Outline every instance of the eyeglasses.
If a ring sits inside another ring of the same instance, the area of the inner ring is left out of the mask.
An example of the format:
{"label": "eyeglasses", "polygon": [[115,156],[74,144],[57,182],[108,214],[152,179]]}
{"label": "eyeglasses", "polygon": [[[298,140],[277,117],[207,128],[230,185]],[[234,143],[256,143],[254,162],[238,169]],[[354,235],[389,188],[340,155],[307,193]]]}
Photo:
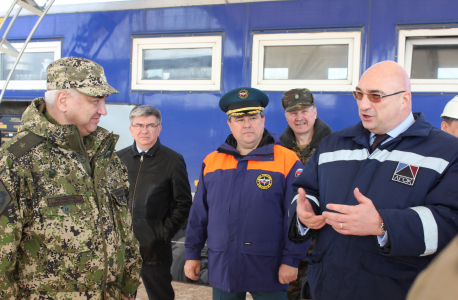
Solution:
{"label": "eyeglasses", "polygon": [[365,94],[371,102],[376,103],[380,102],[382,98],[390,96],[399,94],[404,92],[406,91],[400,91],[392,94],[386,95],[382,95],[374,93],[364,93],[357,91],[352,91],[353,95],[356,100],[362,100]]}
{"label": "eyeglasses", "polygon": [[157,127],[158,125],[159,127],[159,124],[157,125],[153,123],[149,123],[151,124],[136,124],[132,125],[136,130],[140,130],[146,127],[147,130],[152,130],[152,129]]}

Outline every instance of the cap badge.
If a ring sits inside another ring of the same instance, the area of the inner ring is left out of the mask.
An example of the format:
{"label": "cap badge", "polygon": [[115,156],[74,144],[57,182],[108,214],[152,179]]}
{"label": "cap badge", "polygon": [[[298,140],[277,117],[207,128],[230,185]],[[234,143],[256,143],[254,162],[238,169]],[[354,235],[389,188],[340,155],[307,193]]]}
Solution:
{"label": "cap badge", "polygon": [[299,99],[299,94],[295,94],[295,99]]}
{"label": "cap badge", "polygon": [[243,89],[239,91],[238,94],[239,98],[244,99],[246,99],[247,98],[249,94],[247,90],[245,89]]}
{"label": "cap badge", "polygon": [[268,174],[261,174],[257,177],[256,182],[257,186],[261,189],[268,189],[272,186],[273,182],[273,181],[272,177]]}

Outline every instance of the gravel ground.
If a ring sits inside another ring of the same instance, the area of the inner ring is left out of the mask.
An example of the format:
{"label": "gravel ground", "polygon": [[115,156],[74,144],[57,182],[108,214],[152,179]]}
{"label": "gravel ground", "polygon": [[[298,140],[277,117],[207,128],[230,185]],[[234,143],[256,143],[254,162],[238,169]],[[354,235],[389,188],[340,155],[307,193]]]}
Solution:
{"label": "gravel ground", "polygon": [[[172,281],[172,285],[174,289],[175,293],[175,300],[212,300],[212,289],[210,286],[193,284],[180,282]],[[138,290],[136,299],[143,300],[148,300],[148,298],[145,290],[143,284],[141,284]],[[251,295],[247,295],[247,299],[253,300],[252,299]]]}

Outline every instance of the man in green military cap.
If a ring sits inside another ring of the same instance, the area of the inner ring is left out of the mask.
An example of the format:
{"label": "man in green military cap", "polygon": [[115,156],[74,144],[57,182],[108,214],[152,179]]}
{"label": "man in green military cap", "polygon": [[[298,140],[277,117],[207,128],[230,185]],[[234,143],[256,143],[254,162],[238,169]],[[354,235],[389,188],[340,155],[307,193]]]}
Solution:
{"label": "man in green military cap", "polygon": [[102,66],[85,58],[67,57],[51,63],[47,69],[47,91],[44,98],[36,98],[24,113],[22,119],[23,125],[17,135],[1,148],[0,194],[4,196],[0,211],[0,299],[133,299],[139,283],[141,260],[137,243],[131,230],[131,220],[127,206],[128,188],[127,170],[113,151],[119,137],[97,126],[101,116],[106,114],[105,101],[107,96],[118,92],[107,83]]}
{"label": "man in green military cap", "polygon": [[297,266],[310,244],[295,244],[286,238],[289,203],[292,184],[302,166],[295,153],[281,146],[277,136],[264,128],[265,118],[263,111],[269,101],[268,96],[263,92],[253,88],[243,87],[227,92],[219,101],[220,109],[228,115],[227,123],[232,133],[218,149],[207,156],[203,163],[198,187],[191,209],[186,234],[185,274],[189,279],[197,280],[201,264],[201,251],[207,240],[209,284],[213,286],[213,300],[245,299],[247,291],[251,293],[256,300],[286,300],[286,291],[289,283],[297,278]]}
{"label": "man in green military cap", "polygon": [[[308,160],[318,146],[322,139],[332,133],[331,129],[324,121],[317,117],[317,112],[313,95],[309,89],[303,88],[299,88],[290,90],[284,93],[282,99],[282,105],[285,110],[285,115],[288,125],[284,132],[280,137],[281,145],[294,151],[304,165]],[[298,279],[290,284],[288,291],[288,300],[295,300],[300,299],[301,287],[305,277],[308,264],[306,261],[301,261],[299,265],[299,271]],[[314,238],[313,238],[311,247],[308,252],[309,254],[313,250]],[[307,282],[306,285],[304,290],[307,291]]]}

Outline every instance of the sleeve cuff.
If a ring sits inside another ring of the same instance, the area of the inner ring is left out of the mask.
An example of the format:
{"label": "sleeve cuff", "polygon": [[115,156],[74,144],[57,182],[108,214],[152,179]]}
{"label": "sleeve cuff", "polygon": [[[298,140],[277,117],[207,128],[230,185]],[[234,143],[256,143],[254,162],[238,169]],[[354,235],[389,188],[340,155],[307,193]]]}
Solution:
{"label": "sleeve cuff", "polygon": [[377,239],[380,247],[386,246],[384,245],[387,243],[388,239],[388,232],[384,232],[386,233],[382,236],[377,236]]}
{"label": "sleeve cuff", "polygon": [[296,216],[297,221],[297,225],[299,232],[302,236],[306,235],[310,228],[307,227],[299,221],[298,217]]}
{"label": "sleeve cuff", "polygon": [[283,264],[296,268],[298,268],[300,260],[298,259],[293,258],[289,256],[286,256],[282,257],[282,264]]}
{"label": "sleeve cuff", "polygon": [[184,259],[187,260],[199,260],[200,262],[201,258],[201,253],[199,252],[200,253],[190,252],[191,253],[186,252],[184,256]]}

